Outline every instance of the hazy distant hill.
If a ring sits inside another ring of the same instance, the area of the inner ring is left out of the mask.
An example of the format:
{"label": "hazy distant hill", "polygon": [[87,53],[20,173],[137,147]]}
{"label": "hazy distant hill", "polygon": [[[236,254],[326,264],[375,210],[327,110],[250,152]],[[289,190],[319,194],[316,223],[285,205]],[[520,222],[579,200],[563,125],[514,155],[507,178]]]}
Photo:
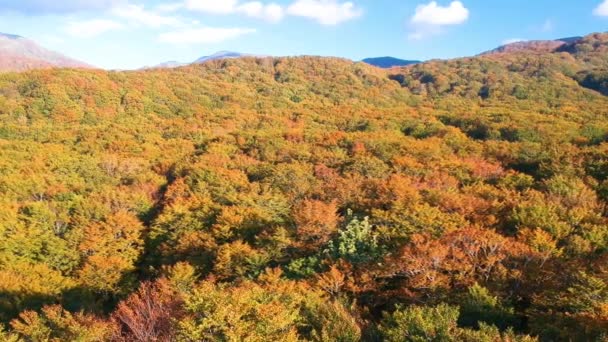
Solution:
{"label": "hazy distant hill", "polygon": [[[174,61],[165,62],[151,68],[173,68],[193,64],[199,64],[215,60],[228,59],[232,59],[244,57],[266,57],[268,56],[250,54],[230,51],[221,51],[210,55],[201,57],[191,63],[182,63]],[[405,66],[420,63],[420,61],[414,60],[405,60],[387,56],[387,57],[366,58],[362,62],[381,68],[387,68]]]}
{"label": "hazy distant hill", "polygon": [[90,68],[91,66],[79,61],[75,60],[53,51],[47,49],[39,45],[34,41],[17,35],[0,33],[0,71],[21,71],[33,69],[59,67]]}
{"label": "hazy distant hill", "polygon": [[258,55],[228,51],[222,51],[218,52],[208,56],[204,56],[193,62],[196,63],[202,63],[213,60],[226,59],[238,58],[245,57],[255,57]]}
{"label": "hazy distant hill", "polygon": [[155,66],[157,68],[173,68],[182,66],[187,65],[186,63],[182,63],[177,61],[168,61]]}
{"label": "hazy distant hill", "polygon": [[405,60],[386,56],[388,57],[383,57],[367,58],[362,61],[368,64],[376,66],[382,68],[390,68],[394,67],[411,65],[420,63],[422,61],[412,60]]}
{"label": "hazy distant hill", "polygon": [[191,64],[199,64],[204,63],[210,61],[224,59],[231,59],[245,57],[258,57],[258,55],[228,51],[220,51],[208,56],[203,56],[194,61],[190,63],[185,63],[174,61],[170,61],[162,63],[152,67],[147,67],[143,69],[158,68],[174,68],[184,66]]}

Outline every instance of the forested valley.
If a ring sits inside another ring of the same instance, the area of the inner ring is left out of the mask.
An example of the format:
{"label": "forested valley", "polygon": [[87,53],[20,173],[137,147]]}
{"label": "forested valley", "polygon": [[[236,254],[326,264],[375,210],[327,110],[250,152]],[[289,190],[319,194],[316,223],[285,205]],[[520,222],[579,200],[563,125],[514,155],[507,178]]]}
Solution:
{"label": "forested valley", "polygon": [[123,71],[56,69],[0,74],[0,341],[606,341],[608,333],[608,34],[593,34],[550,51],[512,51],[444,61],[440,60],[386,70],[337,58],[307,57],[225,59],[174,69]]}

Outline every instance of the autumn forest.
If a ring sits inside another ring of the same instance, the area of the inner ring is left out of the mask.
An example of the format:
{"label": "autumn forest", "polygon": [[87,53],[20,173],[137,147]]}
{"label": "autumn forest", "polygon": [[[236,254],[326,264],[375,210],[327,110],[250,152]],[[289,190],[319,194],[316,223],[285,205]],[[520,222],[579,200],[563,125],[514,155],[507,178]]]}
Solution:
{"label": "autumn forest", "polygon": [[608,34],[593,34],[551,50],[514,51],[386,69],[336,58],[306,57],[226,59],[172,69],[117,71],[55,69],[0,74],[0,341],[294,341],[606,341],[608,332]]}

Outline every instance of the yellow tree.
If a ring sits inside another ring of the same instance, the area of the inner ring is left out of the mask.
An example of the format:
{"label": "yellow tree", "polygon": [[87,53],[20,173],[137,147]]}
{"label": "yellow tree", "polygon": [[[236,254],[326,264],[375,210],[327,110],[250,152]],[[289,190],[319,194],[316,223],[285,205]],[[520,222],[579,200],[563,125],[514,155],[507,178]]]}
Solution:
{"label": "yellow tree", "polygon": [[93,223],[85,229],[83,239],[79,245],[79,249],[85,259],[84,265],[78,272],[80,281],[86,286],[94,290],[109,293],[120,291],[119,284],[127,274],[135,269],[135,263],[141,254],[143,247],[142,233],[143,225],[135,216],[127,212],[118,212],[107,217],[104,221]]}

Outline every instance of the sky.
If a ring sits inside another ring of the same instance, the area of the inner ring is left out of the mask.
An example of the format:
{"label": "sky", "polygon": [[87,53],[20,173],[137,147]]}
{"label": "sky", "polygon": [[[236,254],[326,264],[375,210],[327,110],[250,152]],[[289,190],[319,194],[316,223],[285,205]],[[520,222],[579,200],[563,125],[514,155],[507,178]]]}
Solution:
{"label": "sky", "polygon": [[608,0],[365,0],[66,0],[0,0],[0,32],[20,35],[34,40],[46,47],[98,67],[109,69],[135,69],[168,61],[191,62],[202,56],[223,50],[274,56],[309,55],[336,56],[359,60],[367,57],[390,56],[414,60],[443,59],[474,55],[506,43],[521,40],[554,39],[608,31]]}

